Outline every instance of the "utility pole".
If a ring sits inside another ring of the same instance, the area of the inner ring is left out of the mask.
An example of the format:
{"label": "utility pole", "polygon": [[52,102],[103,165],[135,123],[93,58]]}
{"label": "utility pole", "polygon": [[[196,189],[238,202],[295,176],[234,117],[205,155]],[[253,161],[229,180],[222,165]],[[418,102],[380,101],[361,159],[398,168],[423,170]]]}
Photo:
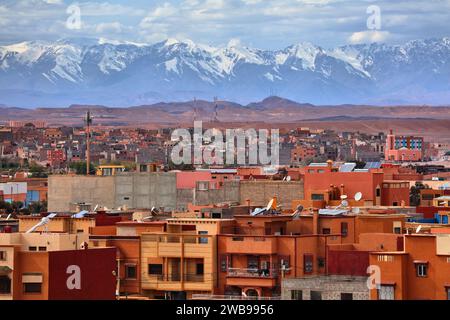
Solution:
{"label": "utility pole", "polygon": [[86,118],[84,119],[86,124],[86,175],[90,175],[90,126],[92,123],[92,118],[90,112],[90,110],[88,110],[86,114]]}

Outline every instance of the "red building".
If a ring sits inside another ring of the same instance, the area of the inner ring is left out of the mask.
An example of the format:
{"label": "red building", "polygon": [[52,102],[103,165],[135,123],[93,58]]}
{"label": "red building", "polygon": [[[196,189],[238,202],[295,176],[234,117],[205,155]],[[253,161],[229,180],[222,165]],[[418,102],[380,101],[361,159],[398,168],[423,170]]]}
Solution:
{"label": "red building", "polygon": [[66,160],[66,156],[64,150],[60,149],[55,149],[53,150],[48,150],[47,153],[47,160],[49,164],[53,167],[53,166],[57,166],[61,164]]}

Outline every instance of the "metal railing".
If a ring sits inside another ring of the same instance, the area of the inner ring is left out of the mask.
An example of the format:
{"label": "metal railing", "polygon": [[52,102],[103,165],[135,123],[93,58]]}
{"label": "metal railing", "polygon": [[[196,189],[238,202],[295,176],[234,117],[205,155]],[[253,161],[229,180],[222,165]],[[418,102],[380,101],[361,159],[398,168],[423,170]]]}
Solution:
{"label": "metal railing", "polygon": [[267,297],[254,297],[246,296],[240,295],[242,296],[236,295],[218,295],[198,294],[193,294],[192,297],[193,300],[281,300],[281,296]]}
{"label": "metal railing", "polygon": [[180,273],[171,273],[173,274],[159,275],[148,275],[152,278],[158,281],[159,282],[181,282],[182,278],[185,282],[205,282],[205,278],[204,275],[190,274],[185,274],[184,273],[183,278]]}
{"label": "metal railing", "polygon": [[274,269],[268,269],[248,268],[228,268],[227,275],[227,276],[232,277],[241,277],[262,278],[272,278],[277,277],[278,273],[278,270]]}

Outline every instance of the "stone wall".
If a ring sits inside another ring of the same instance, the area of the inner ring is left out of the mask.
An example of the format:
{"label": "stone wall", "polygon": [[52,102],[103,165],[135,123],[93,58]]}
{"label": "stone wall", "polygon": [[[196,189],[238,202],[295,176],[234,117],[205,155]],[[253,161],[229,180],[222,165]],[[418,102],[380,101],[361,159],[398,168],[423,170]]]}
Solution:
{"label": "stone wall", "polygon": [[351,293],[353,300],[370,300],[370,294],[367,285],[367,277],[328,276],[321,276],[317,277],[300,278],[290,279],[284,279],[282,283],[282,300],[292,300],[292,290],[302,291],[302,300],[311,300],[311,291],[321,292],[322,300],[341,300],[341,293]]}
{"label": "stone wall", "polygon": [[303,181],[293,181],[289,182],[285,181],[257,180],[252,181],[240,181],[240,191],[239,202],[242,204],[246,204],[247,199],[251,199],[251,205],[260,206],[265,206],[273,196],[277,196],[278,205],[281,205],[283,209],[290,209],[292,204],[292,200],[304,199],[304,194]]}

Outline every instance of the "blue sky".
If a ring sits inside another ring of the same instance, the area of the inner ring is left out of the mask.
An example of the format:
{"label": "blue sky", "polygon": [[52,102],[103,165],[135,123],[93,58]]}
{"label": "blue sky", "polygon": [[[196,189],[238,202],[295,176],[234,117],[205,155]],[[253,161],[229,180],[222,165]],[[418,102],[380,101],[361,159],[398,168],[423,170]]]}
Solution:
{"label": "blue sky", "polygon": [[[282,48],[291,44],[305,41],[320,45],[326,48],[344,44],[378,42],[398,43],[414,39],[450,36],[450,0],[388,0],[382,1],[360,0],[204,0],[122,1],[116,0],[94,1],[36,0],[0,0],[0,44],[7,44],[29,40],[53,40],[69,37],[87,37],[136,42],[152,43],[169,38],[189,39],[195,42],[217,46],[226,44],[230,41],[237,41],[245,45],[266,49]],[[75,5],[80,11],[80,27],[75,29],[67,28],[67,21],[72,15],[67,12],[69,5]],[[379,24],[368,26],[367,20],[374,22],[374,5],[379,11]]]}

